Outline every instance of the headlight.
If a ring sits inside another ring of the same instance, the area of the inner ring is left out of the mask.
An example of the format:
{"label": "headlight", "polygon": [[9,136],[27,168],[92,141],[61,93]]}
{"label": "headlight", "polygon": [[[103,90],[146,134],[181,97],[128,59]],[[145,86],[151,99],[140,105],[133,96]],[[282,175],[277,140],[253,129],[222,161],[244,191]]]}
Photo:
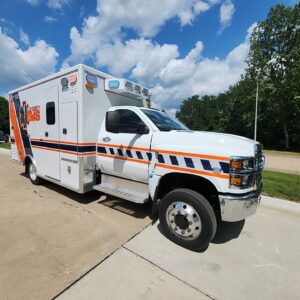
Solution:
{"label": "headlight", "polygon": [[252,187],[255,183],[255,175],[254,171],[255,167],[255,161],[254,157],[231,157],[230,164],[230,188],[246,189]]}
{"label": "headlight", "polygon": [[251,170],[251,172],[254,168],[254,158],[250,158],[234,157],[230,159],[230,170],[232,171],[236,171]]}
{"label": "headlight", "polygon": [[254,185],[255,180],[255,177],[253,173],[249,173],[251,174],[230,174],[230,187],[240,188],[241,189],[245,189],[250,187]]}

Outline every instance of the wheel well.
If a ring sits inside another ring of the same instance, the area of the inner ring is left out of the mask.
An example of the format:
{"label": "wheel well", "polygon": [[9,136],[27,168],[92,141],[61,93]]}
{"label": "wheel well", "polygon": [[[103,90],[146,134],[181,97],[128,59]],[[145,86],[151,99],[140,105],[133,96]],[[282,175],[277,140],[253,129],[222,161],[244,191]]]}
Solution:
{"label": "wheel well", "polygon": [[220,215],[220,207],[218,199],[218,193],[216,187],[208,180],[202,177],[188,174],[178,173],[170,173],[162,177],[159,184],[157,195],[157,199],[162,199],[166,194],[172,190],[179,188],[187,188],[195,191],[203,195],[207,199],[214,209],[217,216]]}
{"label": "wheel well", "polygon": [[28,174],[28,169],[30,161],[31,163],[31,158],[28,156],[27,156],[24,161],[25,169],[25,173]]}

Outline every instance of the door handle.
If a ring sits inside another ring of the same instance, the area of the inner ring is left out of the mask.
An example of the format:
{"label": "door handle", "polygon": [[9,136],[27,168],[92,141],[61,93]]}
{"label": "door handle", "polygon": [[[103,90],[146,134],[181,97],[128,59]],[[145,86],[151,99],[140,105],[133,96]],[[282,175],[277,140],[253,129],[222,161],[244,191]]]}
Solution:
{"label": "door handle", "polygon": [[48,132],[45,132],[45,136],[48,137]]}
{"label": "door handle", "polygon": [[111,138],[110,137],[105,137],[101,139],[105,142],[107,142],[111,141]]}
{"label": "door handle", "polygon": [[67,134],[67,129],[65,128],[63,128],[62,132],[63,134]]}

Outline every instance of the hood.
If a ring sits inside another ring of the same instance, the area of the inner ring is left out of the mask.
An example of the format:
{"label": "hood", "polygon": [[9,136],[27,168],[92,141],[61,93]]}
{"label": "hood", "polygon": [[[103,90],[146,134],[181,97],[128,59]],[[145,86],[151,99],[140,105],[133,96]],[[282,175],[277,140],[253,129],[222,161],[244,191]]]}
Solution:
{"label": "hood", "polygon": [[254,156],[255,146],[258,142],[247,138],[235,135],[212,132],[198,131],[172,131],[168,132],[156,131],[153,136],[152,143],[152,148],[155,149],[176,151],[221,156]]}

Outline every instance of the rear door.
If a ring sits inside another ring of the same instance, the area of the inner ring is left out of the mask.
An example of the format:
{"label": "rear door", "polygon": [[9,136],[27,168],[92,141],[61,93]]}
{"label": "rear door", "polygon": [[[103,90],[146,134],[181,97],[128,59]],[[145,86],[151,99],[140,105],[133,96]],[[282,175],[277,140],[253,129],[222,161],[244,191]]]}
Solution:
{"label": "rear door", "polygon": [[60,170],[59,135],[59,116],[58,93],[58,86],[54,86],[43,91],[43,95],[42,99],[43,105],[43,110],[42,115],[43,115],[40,133],[40,137],[41,147],[36,149],[39,153],[35,157],[37,158],[37,162],[38,172],[45,176],[56,180],[60,180]]}

